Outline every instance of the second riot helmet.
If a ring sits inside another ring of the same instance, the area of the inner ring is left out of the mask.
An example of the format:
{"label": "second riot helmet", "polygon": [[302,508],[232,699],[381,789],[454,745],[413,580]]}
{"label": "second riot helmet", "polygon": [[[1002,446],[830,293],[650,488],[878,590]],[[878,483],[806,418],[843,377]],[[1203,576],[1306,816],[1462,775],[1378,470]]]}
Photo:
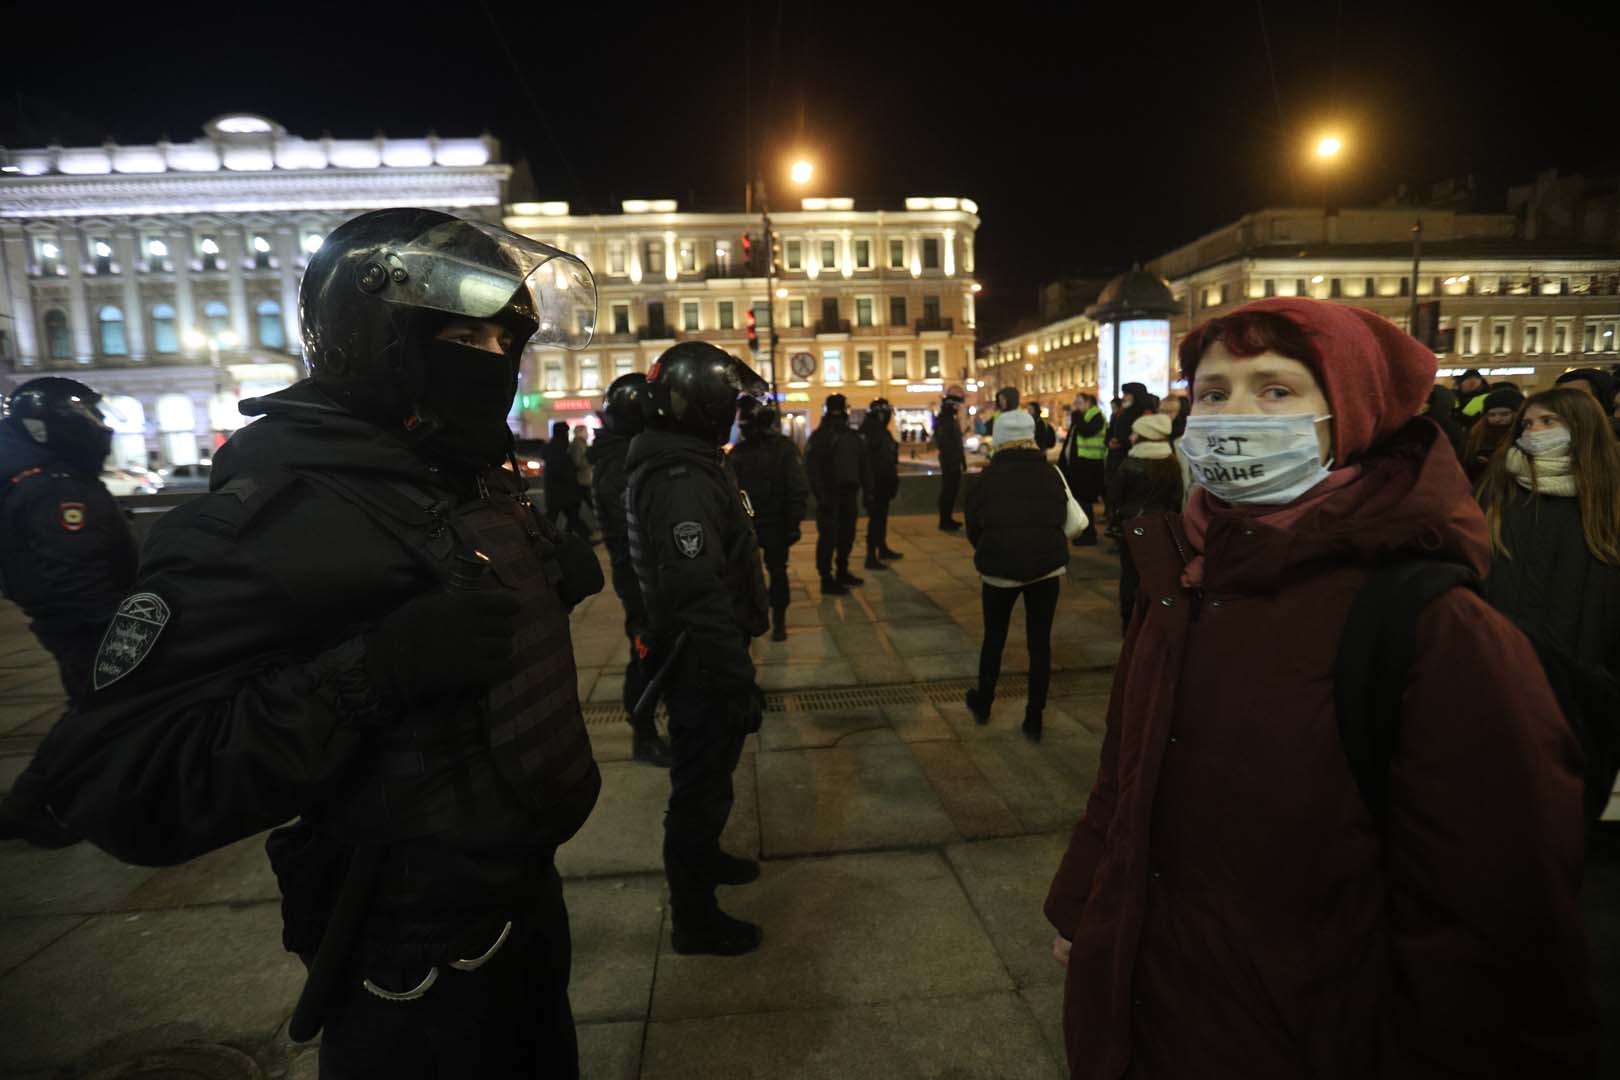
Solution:
{"label": "second riot helmet", "polygon": [[6,399],[4,422],[19,430],[33,442],[44,447],[70,467],[81,472],[98,473],[111,449],[113,431],[105,420],[100,394],[77,380],[55,376],[46,376],[25,381]]}
{"label": "second riot helmet", "polygon": [[629,438],[638,434],[646,427],[641,399],[645,391],[647,376],[639,372],[630,372],[615,379],[604,395],[603,406],[599,414],[604,429],[609,433]]}
{"label": "second riot helmet", "polygon": [[766,382],[746,364],[711,344],[696,341],[679,343],[664,352],[648,371],[643,407],[650,427],[692,434],[719,447],[726,442],[737,413],[739,396],[758,396],[766,391]]}

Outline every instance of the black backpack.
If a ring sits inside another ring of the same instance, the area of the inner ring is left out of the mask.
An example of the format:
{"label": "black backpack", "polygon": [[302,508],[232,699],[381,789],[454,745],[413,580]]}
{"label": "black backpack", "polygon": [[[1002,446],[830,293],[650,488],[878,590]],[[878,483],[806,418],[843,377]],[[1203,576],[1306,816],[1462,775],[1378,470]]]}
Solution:
{"label": "black backpack", "polygon": [[[1480,589],[1480,580],[1469,568],[1453,563],[1415,560],[1385,564],[1372,572],[1351,606],[1340,640],[1335,667],[1335,697],[1342,745],[1356,781],[1374,818],[1382,823],[1386,811],[1389,769],[1399,740],[1402,693],[1416,655],[1416,626],[1419,613],[1428,603],[1454,588]],[[1620,688],[1608,673],[1582,663],[1540,635],[1526,631],[1567,721],[1578,738],[1585,757],[1585,808],[1588,821],[1596,821],[1608,803],[1620,765]]]}

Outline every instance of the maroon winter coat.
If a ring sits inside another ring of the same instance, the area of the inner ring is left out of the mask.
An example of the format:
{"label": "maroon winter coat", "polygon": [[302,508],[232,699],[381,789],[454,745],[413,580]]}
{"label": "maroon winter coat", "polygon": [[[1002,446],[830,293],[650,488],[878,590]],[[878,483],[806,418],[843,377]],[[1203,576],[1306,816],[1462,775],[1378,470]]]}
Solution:
{"label": "maroon winter coat", "polygon": [[1347,764],[1335,720],[1333,669],[1340,628],[1369,560],[1404,555],[1451,559],[1485,571],[1487,534],[1453,453],[1430,423],[1415,422],[1395,437],[1393,452],[1365,461],[1365,473],[1284,532],[1241,510],[1216,512],[1207,529],[1202,595],[1180,585],[1186,542],[1178,514],[1139,518],[1125,532],[1143,584],[1114,682],[1098,779],[1046,901],[1046,916],[1071,943],[1064,1030],[1074,1078],[1297,1080],[1301,1078],[1587,1077],[1595,1061],[1596,1023],[1577,901],[1583,838],[1580,753],[1526,639],[1474,594],[1456,590],[1430,604],[1420,617],[1382,841]]}

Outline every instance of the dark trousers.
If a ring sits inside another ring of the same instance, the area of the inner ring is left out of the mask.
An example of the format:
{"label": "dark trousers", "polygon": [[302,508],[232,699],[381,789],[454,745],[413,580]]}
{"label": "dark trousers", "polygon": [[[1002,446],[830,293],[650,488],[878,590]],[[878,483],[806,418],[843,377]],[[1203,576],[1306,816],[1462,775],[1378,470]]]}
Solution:
{"label": "dark trousers", "polygon": [[667,695],[672,763],[670,771],[671,793],[665,820],[663,859],[675,917],[701,916],[715,910],[715,861],[720,852],[719,841],[733,805],[733,773],[739,761],[745,737],[741,725],[732,719],[726,706],[701,687],[682,680]]}
{"label": "dark trousers", "polygon": [[1104,487],[1104,462],[1100,459],[1073,458],[1070,462],[1066,474],[1073,494],[1088,518],[1088,525],[1081,535],[1095,538],[1095,505],[1102,495]]}
{"label": "dark trousers", "polygon": [[842,487],[825,499],[817,501],[816,517],[818,532],[816,554],[817,570],[823,578],[833,576],[834,570],[841,575],[848,572],[850,556],[855,539],[858,495],[858,487]]}
{"label": "dark trousers", "polygon": [[321,1080],[440,1080],[447,1077],[578,1078],[578,1051],[568,992],[571,958],[571,938],[560,878],[551,868],[543,894],[536,899],[528,917],[515,919],[508,942],[484,965],[471,973],[442,967],[436,983],[419,1000],[397,1003],[377,998],[356,982],[325,1025],[319,1056]]}
{"label": "dark trousers", "polygon": [[1042,711],[1046,702],[1050,676],[1050,634],[1058,601],[1061,577],[1053,577],[1020,587],[1004,588],[986,584],[982,586],[984,639],[980,654],[978,695],[986,706],[993,701],[1012,611],[1019,596],[1024,596],[1029,662],[1028,710],[1035,713]]}
{"label": "dark trousers", "polygon": [[866,544],[868,555],[876,557],[881,551],[888,549],[887,540],[887,528],[891,499],[877,499],[868,504],[868,526]]}
{"label": "dark trousers", "polygon": [[939,502],[939,518],[941,525],[952,521],[963,470],[959,467],[944,467],[941,473],[942,481]]}
{"label": "dark trousers", "polygon": [[763,536],[759,538],[764,564],[768,577],[769,599],[770,606],[774,609],[786,608],[790,600],[790,590],[787,564],[791,545],[783,541]]}

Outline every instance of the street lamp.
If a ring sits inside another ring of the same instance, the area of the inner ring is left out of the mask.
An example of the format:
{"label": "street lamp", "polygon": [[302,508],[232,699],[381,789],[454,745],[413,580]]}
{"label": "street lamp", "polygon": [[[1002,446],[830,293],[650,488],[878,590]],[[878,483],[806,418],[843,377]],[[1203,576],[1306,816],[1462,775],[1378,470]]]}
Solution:
{"label": "street lamp", "polygon": [[1321,137],[1316,144],[1315,152],[1318,159],[1329,160],[1336,158],[1341,152],[1343,148],[1342,140],[1336,135],[1330,134]]}
{"label": "street lamp", "polygon": [[802,186],[808,183],[812,178],[814,171],[812,163],[802,158],[792,164],[790,174],[792,182],[796,185]]}

